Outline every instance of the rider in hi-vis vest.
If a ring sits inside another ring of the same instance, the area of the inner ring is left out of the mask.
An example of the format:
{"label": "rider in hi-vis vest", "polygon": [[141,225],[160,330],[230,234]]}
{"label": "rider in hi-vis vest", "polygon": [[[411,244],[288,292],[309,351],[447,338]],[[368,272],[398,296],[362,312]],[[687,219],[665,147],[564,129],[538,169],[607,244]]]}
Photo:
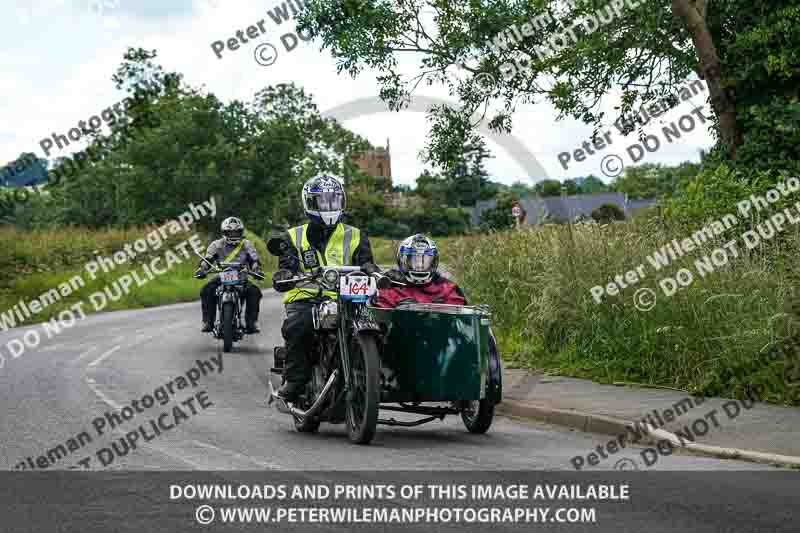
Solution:
{"label": "rider in hi-vis vest", "polygon": [[[369,241],[365,233],[354,227],[340,223],[346,203],[345,193],[341,183],[336,177],[329,175],[319,175],[307,181],[302,189],[302,200],[309,223],[289,229],[284,239],[292,244],[279,259],[279,269],[300,273],[319,266],[362,266],[374,263]],[[277,393],[287,402],[295,401],[310,378],[310,368],[306,355],[310,351],[313,338],[312,306],[314,301],[326,297],[335,298],[335,293],[321,290],[317,284],[304,283],[285,293],[283,302],[286,306],[287,316],[281,328],[287,351],[286,357],[285,382]]]}
{"label": "rider in hi-vis vest", "polygon": [[[221,223],[222,238],[212,242],[208,248],[205,258],[212,263],[221,262],[238,262],[246,264],[254,271],[261,272],[260,260],[254,245],[248,240],[244,238],[244,226],[241,220],[235,217],[228,217]],[[221,281],[215,275],[212,280],[204,286],[200,293],[202,305],[202,332],[208,332],[212,331],[216,317],[217,302],[216,291]],[[259,333],[258,320],[261,292],[259,288],[252,284],[248,283],[245,290],[245,313],[246,333],[250,334]],[[206,261],[202,261],[194,276],[201,279],[206,277],[210,268]]]}
{"label": "rider in hi-vis vest", "polygon": [[[323,252],[311,246],[308,237],[308,229],[311,224],[305,224],[289,230],[289,236],[294,247],[299,253],[300,260],[298,272],[304,272],[306,268],[305,258],[311,262],[308,266],[347,266],[352,265],[352,251],[356,250],[360,243],[360,230],[351,226],[339,223],[328,238]],[[300,300],[319,297],[320,288],[315,284],[308,283],[286,292],[282,303],[287,304]],[[328,291],[322,291],[322,295],[332,298],[336,298],[336,293]],[[314,253],[313,260],[310,255],[303,255]]]}

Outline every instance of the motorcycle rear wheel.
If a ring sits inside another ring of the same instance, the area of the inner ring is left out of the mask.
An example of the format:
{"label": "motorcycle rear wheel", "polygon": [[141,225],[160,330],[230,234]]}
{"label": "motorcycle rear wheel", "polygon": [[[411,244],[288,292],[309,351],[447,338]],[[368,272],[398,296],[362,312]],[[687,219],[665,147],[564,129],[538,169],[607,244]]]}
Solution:
{"label": "motorcycle rear wheel", "polygon": [[232,350],[234,338],[234,304],[231,302],[227,302],[223,304],[222,313],[223,346],[223,350],[226,354]]}
{"label": "motorcycle rear wheel", "polygon": [[356,444],[369,444],[373,438],[376,430],[379,406],[379,380],[380,364],[377,346],[375,338],[368,334],[356,334],[351,344],[350,357],[350,390],[347,397],[346,416],[346,424],[350,441]]}

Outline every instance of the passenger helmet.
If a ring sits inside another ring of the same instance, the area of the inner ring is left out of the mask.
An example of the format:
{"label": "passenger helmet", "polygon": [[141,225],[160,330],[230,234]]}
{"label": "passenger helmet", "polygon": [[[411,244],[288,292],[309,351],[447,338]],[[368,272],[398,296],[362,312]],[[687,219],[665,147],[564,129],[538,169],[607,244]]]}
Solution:
{"label": "passenger helmet", "polygon": [[235,217],[230,217],[223,220],[221,227],[222,233],[226,243],[232,245],[237,245],[242,241],[244,234],[244,226],[241,220]]}
{"label": "passenger helmet", "polygon": [[439,262],[439,257],[438,250],[433,240],[422,234],[416,234],[406,239],[400,244],[397,255],[397,261],[398,267],[401,272],[410,283],[417,284],[425,284],[430,282],[437,271]]}
{"label": "passenger helmet", "polygon": [[332,175],[324,174],[309,179],[304,185],[302,191],[302,198],[305,214],[312,220],[327,226],[334,226],[341,220],[346,203],[346,198],[344,188],[338,179]]}

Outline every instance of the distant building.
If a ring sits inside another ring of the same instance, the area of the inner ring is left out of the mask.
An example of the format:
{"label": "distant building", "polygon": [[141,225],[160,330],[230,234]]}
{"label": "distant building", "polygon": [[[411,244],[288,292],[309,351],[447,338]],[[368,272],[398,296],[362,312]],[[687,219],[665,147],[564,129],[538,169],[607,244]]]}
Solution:
{"label": "distant building", "polygon": [[382,185],[382,189],[384,193],[391,193],[393,185],[392,180],[391,157],[389,139],[387,138],[386,148],[379,147],[354,155],[353,160],[360,170],[365,174],[381,181]]}
{"label": "distant building", "polygon": [[[520,199],[519,203],[526,213],[525,224],[536,225],[551,222],[560,222],[575,221],[588,216],[596,209],[605,204],[612,204],[618,206],[625,214],[626,218],[630,218],[635,211],[657,205],[657,199],[650,199],[628,200],[624,193],[597,193],[567,196],[537,197],[528,196]],[[478,202],[471,212],[472,224],[476,226],[480,224],[480,216],[482,211],[495,208],[497,204],[495,199]]]}

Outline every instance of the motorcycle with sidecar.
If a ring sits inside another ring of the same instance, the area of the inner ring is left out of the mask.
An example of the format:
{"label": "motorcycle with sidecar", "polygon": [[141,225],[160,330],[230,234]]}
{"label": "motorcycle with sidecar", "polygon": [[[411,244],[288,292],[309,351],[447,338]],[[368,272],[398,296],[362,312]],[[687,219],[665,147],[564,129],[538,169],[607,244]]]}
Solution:
{"label": "motorcycle with sidecar", "polygon": [[[411,427],[442,419],[447,415],[460,415],[467,430],[473,433],[485,433],[491,426],[496,405],[502,401],[502,367],[495,340],[490,328],[491,314],[487,306],[407,303],[391,309],[374,307],[370,302],[375,292],[396,282],[379,273],[351,266],[320,266],[308,272],[273,276],[273,285],[282,292],[295,287],[317,292],[312,308],[314,331],[313,349],[307,354],[313,375],[297,402],[287,403],[277,395],[273,380],[269,378],[270,404],[275,403],[279,411],[291,416],[298,432],[315,432],[322,423],[345,423],[351,442],[365,444],[373,439],[378,424]],[[285,370],[286,352],[284,346],[275,347],[270,377],[282,377]],[[404,413],[423,416],[414,421],[380,417],[379,411]],[[274,237],[267,242],[270,253],[281,256],[287,244]]]}

